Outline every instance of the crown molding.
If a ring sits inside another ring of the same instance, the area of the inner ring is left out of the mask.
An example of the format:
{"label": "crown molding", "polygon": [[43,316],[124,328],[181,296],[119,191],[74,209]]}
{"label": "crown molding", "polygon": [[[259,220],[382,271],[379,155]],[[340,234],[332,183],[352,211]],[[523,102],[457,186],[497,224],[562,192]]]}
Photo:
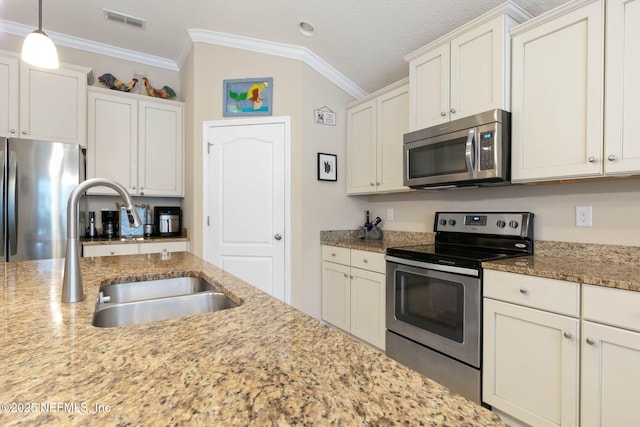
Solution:
{"label": "crown molding", "polygon": [[[153,66],[173,71],[179,71],[178,65],[176,61],[131,50],[117,47],[97,42],[47,30],[46,34],[53,40],[55,44],[90,52],[121,59]],[[24,37],[33,31],[34,27],[0,19],[0,31],[19,36]]]}
{"label": "crown molding", "polygon": [[225,33],[199,29],[189,29],[188,32],[193,42],[199,42],[219,45],[266,54],[300,60],[315,70],[352,96],[357,99],[367,95],[367,92],[358,86],[338,71],[307,48],[288,44],[273,42]]}

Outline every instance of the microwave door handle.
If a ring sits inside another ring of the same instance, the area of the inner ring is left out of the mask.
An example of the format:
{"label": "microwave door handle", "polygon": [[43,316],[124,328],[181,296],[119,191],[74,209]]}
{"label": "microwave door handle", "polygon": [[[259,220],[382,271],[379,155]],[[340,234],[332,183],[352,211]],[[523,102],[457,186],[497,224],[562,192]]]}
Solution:
{"label": "microwave door handle", "polygon": [[468,170],[470,171],[470,177],[477,178],[477,172],[475,166],[475,140],[476,128],[469,129],[469,131],[466,143],[465,152],[465,158]]}

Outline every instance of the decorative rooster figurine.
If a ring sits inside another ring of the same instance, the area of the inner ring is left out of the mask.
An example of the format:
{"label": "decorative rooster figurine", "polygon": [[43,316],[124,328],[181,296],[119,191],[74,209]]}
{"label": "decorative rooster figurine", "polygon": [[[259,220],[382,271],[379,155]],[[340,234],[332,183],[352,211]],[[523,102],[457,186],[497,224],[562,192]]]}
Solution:
{"label": "decorative rooster figurine", "polygon": [[129,82],[125,84],[110,73],[106,73],[98,77],[98,79],[102,84],[111,89],[127,92],[130,92],[135,86],[139,79],[134,78]]}
{"label": "decorative rooster figurine", "polygon": [[175,91],[169,87],[165,85],[162,89],[156,89],[151,85],[146,77],[143,77],[142,79],[146,89],[147,94],[150,96],[167,99],[175,97],[176,95]]}

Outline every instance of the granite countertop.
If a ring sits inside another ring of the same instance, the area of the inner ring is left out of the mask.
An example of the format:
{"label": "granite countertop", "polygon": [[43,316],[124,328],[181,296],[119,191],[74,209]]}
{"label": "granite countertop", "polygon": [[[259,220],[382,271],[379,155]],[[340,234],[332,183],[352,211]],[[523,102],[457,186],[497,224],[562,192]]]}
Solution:
{"label": "granite countertop", "polygon": [[[494,426],[503,424],[494,414],[398,363],[383,354],[310,317],[188,253],[166,254],[81,258],[86,300],[73,304],[60,303],[63,259],[5,263],[0,291],[0,360],[4,361],[0,377],[0,425],[241,425],[427,425]],[[218,285],[225,294],[242,305],[236,308],[183,318],[119,328],[102,329],[90,325],[99,286],[119,281],[177,276],[186,274],[199,276]]]}
{"label": "granite countertop", "polygon": [[541,255],[534,255],[497,261],[483,262],[483,268],[489,269],[569,281],[635,291],[640,291],[640,265],[636,264],[616,263],[585,259],[578,256],[572,257],[556,257]]}

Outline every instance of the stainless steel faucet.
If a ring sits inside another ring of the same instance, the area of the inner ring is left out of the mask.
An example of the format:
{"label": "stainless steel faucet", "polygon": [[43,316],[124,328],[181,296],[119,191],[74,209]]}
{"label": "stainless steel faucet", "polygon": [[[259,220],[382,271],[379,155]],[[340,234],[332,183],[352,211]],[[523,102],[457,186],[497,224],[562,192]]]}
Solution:
{"label": "stainless steel faucet", "polygon": [[120,184],[114,181],[104,178],[92,178],[82,182],[73,189],[69,197],[67,207],[67,240],[66,255],[62,291],[62,303],[69,303],[78,302],[84,299],[82,280],[79,262],[78,217],[78,204],[81,197],[89,188],[100,186],[105,186],[111,188],[117,192],[125,203],[129,222],[135,227],[141,226],[142,222],[138,215],[131,197],[125,188]]}

